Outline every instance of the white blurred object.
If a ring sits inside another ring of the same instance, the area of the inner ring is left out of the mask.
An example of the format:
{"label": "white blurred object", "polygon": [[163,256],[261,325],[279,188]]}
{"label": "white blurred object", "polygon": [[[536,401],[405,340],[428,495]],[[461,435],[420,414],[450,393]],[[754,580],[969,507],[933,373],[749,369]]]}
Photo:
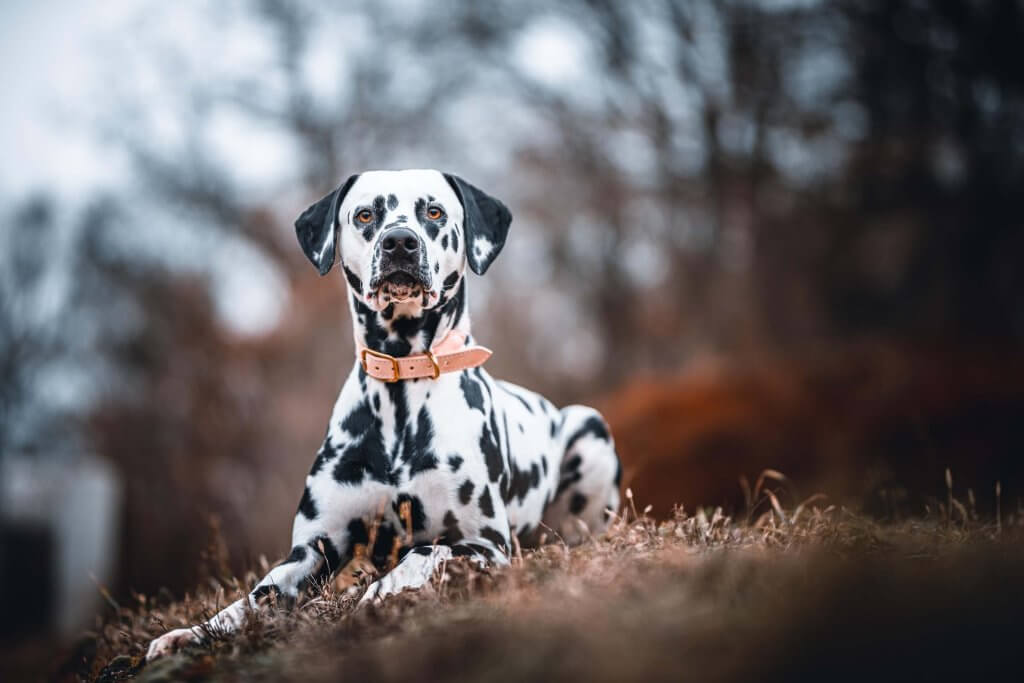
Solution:
{"label": "white blurred object", "polygon": [[90,456],[62,457],[47,460],[37,456],[0,458],[0,525],[26,525],[48,529],[53,542],[52,556],[53,568],[39,566],[39,572],[49,572],[55,582],[53,612],[47,621],[61,637],[72,636],[89,623],[97,611],[101,597],[93,577],[102,585],[109,586],[116,568],[118,545],[118,518],[121,501],[121,484],[115,469],[105,460]]}

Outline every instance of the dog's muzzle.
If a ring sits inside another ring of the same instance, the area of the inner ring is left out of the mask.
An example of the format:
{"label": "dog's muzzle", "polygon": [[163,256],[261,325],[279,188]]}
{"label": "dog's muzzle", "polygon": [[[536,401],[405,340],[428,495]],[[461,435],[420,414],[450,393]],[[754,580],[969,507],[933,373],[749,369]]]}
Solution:
{"label": "dog's muzzle", "polygon": [[394,301],[400,302],[421,296],[429,286],[423,272],[422,240],[413,231],[403,227],[396,227],[382,234],[380,245],[379,275],[371,285],[381,299],[386,302]]}

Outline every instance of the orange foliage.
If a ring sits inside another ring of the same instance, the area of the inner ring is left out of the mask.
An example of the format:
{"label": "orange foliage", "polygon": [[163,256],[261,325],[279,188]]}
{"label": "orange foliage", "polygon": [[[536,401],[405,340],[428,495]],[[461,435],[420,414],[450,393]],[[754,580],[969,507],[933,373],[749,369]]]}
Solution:
{"label": "orange foliage", "polygon": [[766,358],[732,361],[704,359],[691,363],[682,374],[666,379],[645,378],[632,381],[603,401],[602,407],[612,427],[624,465],[624,487],[631,487],[640,505],[652,504],[656,515],[666,516],[674,505],[722,505],[740,511],[745,504],[741,476],[752,483],[765,468],[779,470],[792,481],[784,489],[793,501],[821,491],[837,502],[859,506],[880,515],[918,513],[945,497],[944,471],[948,466],[961,493],[972,487],[980,506],[990,504],[996,480],[1002,480],[1003,498],[1019,496],[1024,475],[1018,456],[1024,443],[1024,366],[1019,357],[967,352],[914,352],[904,349],[860,347],[796,358]]}

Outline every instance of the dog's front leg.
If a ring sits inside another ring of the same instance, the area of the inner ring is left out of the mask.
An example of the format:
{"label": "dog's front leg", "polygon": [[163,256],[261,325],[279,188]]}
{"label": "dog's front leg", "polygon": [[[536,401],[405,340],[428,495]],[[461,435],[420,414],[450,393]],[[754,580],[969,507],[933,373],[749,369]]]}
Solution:
{"label": "dog's front leg", "polygon": [[151,641],[146,657],[147,661],[172,653],[185,646],[202,642],[209,638],[228,634],[239,630],[244,624],[250,610],[256,609],[271,599],[280,601],[287,605],[293,602],[313,578],[325,577],[339,568],[331,565],[331,561],[338,562],[335,546],[325,537],[318,537],[305,544],[294,546],[288,558],[269,572],[247,596],[236,601],[201,625],[173,630]]}

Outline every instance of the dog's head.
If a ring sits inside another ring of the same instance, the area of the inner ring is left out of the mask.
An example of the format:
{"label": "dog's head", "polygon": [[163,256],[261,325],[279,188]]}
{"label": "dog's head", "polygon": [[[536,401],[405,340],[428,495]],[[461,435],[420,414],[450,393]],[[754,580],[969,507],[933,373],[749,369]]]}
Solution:
{"label": "dog's head", "polygon": [[349,177],[340,187],[306,209],[295,222],[296,232],[304,253],[323,276],[332,268],[337,250],[348,283],[360,301],[379,311],[392,304],[430,309],[446,299],[446,294],[456,289],[463,276],[466,263],[481,276],[504,246],[512,216],[503,203],[456,176],[433,170],[404,170],[400,171],[371,171]]}

